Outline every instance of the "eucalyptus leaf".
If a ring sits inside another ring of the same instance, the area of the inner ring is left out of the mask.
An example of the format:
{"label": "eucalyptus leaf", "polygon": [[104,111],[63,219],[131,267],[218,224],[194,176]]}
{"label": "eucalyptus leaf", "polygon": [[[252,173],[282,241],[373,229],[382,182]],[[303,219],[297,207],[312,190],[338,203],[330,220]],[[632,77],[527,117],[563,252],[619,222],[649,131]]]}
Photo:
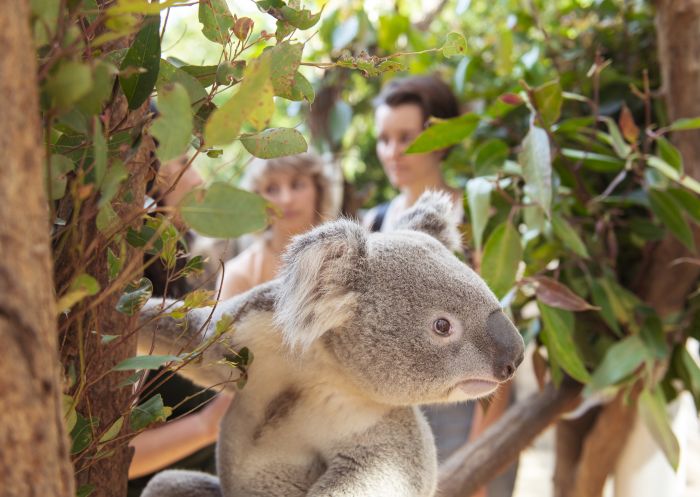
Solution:
{"label": "eucalyptus leaf", "polygon": [[49,162],[45,162],[45,180],[47,188],[47,192],[50,200],[57,200],[61,198],[65,195],[67,180],[67,174],[73,171],[75,167],[74,163],[68,158],[59,154],[52,154]]}
{"label": "eucalyptus leaf", "polygon": [[479,177],[468,180],[466,188],[468,200],[474,245],[477,251],[481,251],[482,245],[483,233],[488,221],[491,204],[490,198],[493,187],[492,183],[484,178]]}
{"label": "eucalyptus leaf", "polygon": [[99,439],[98,443],[105,443],[114,439],[118,435],[121,430],[125,418],[121,415]]}
{"label": "eucalyptus leaf", "polygon": [[642,365],[646,359],[650,357],[645,345],[638,335],[633,335],[613,344],[607,351],[601,363],[592,374],[591,380],[584,393],[589,394],[601,390],[606,387],[616,384],[630,375]]}
{"label": "eucalyptus leaf", "polygon": [[92,441],[92,433],[97,424],[96,420],[92,419],[87,419],[79,413],[77,415],[77,420],[70,434],[72,442],[70,453],[73,455],[80,453],[88,447]]}
{"label": "eucalyptus leaf", "polygon": [[119,190],[121,184],[128,176],[128,172],[123,163],[119,160],[115,158],[112,162],[101,183],[100,189],[101,195],[98,204],[98,208],[102,208],[106,204],[110,203],[113,198]]}
{"label": "eucalyptus leaf", "polygon": [[273,117],[275,109],[274,96],[274,91],[271,82],[267,81],[259,90],[260,93],[257,96],[258,101],[256,106],[252,109],[248,118],[249,123],[257,130],[261,130],[267,127],[271,118]]}
{"label": "eucalyptus leaf", "polygon": [[690,215],[694,219],[696,223],[700,223],[700,196],[694,194],[680,188],[669,188],[667,191],[680,206],[682,206],[686,213]]}
{"label": "eucalyptus leaf", "polygon": [[272,128],[253,135],[245,135],[241,136],[241,142],[248,152],[252,155],[259,158],[268,159],[303,153],[307,151],[308,146],[303,136],[298,130],[290,128]]}
{"label": "eucalyptus leaf", "polygon": [[84,484],[82,485],[76,489],[76,497],[88,497],[94,492],[95,488],[95,486],[90,484]]}
{"label": "eucalyptus leaf", "polygon": [[689,130],[696,129],[700,128],[700,116],[695,118],[682,118],[675,121],[669,126],[669,130],[674,131]]}
{"label": "eucalyptus leaf", "polygon": [[542,332],[547,338],[547,347],[550,354],[553,355],[558,364],[572,377],[582,383],[587,383],[590,379],[590,375],[586,369],[577,347],[573,339],[574,325],[574,318],[572,312],[554,308],[542,303],[538,303],[544,326]]}
{"label": "eucalyptus leaf", "polygon": [[529,131],[522,143],[522,150],[519,156],[519,162],[522,167],[525,181],[525,192],[534,202],[541,206],[547,215],[551,215],[552,193],[552,165],[549,138],[544,130],[536,126],[531,126]]}
{"label": "eucalyptus leaf", "polygon": [[184,87],[189,98],[189,102],[195,112],[203,105],[207,98],[208,94],[203,85],[196,77],[181,68],[176,67],[168,61],[161,59],[160,61],[158,78],[156,84],[159,91],[158,111],[162,112],[160,101],[160,89],[170,84],[178,83]]}
{"label": "eucalyptus leaf", "polygon": [[283,42],[269,50],[271,59],[271,70],[270,75],[275,95],[288,99],[292,99],[294,95],[292,89],[295,83],[295,76],[300,64],[304,45],[297,43]]}
{"label": "eucalyptus leaf", "polygon": [[222,238],[231,238],[262,229],[266,227],[268,223],[266,201],[261,197],[253,193],[239,189],[224,183],[214,183],[206,190],[196,190],[191,192],[184,198],[179,207],[180,212],[184,220],[201,235]]}
{"label": "eucalyptus leaf", "polygon": [[172,408],[164,406],[161,394],[157,394],[132,409],[130,417],[130,424],[131,430],[135,432],[145,428],[154,423],[159,422],[166,421],[168,417],[172,414]]}
{"label": "eucalyptus leaf", "polygon": [[674,235],[674,236],[693,252],[695,247],[692,231],[688,223],[684,218],[680,207],[671,195],[666,192],[655,189],[649,190],[649,199],[652,210],[661,221]]}
{"label": "eucalyptus leaf", "polygon": [[116,306],[117,311],[127,315],[132,316],[141,309],[146,302],[151,296],[153,292],[153,286],[150,280],[144,277],[139,280],[128,285],[119,299]]}
{"label": "eucalyptus leaf", "polygon": [[625,140],[616,122],[611,117],[603,116],[598,118],[607,124],[613,148],[618,156],[624,159],[628,157],[632,150]]}
{"label": "eucalyptus leaf", "polygon": [[202,32],[205,37],[214,42],[224,45],[229,41],[231,34],[231,29],[234,24],[234,19],[225,0],[200,0],[199,4],[198,17],[199,21],[202,25]]}
{"label": "eucalyptus leaf", "polygon": [[158,88],[158,101],[159,115],[153,123],[150,129],[151,134],[159,141],[156,150],[156,154],[162,163],[169,161],[182,155],[187,151],[193,130],[193,117],[188,94],[184,87],[178,83],[169,83]]}
{"label": "eucalyptus leaf", "polygon": [[551,219],[552,227],[554,234],[563,242],[565,246],[574,251],[579,256],[586,259],[590,258],[588,251],[584,243],[574,228],[562,217],[557,214],[554,214]]}
{"label": "eucalyptus leaf", "polygon": [[563,148],[560,152],[564,157],[580,162],[589,169],[599,172],[619,172],[625,165],[625,161],[617,157],[596,153],[586,151],[567,148]]}
{"label": "eucalyptus leaf", "polygon": [[211,86],[216,81],[216,77],[218,66],[216,65],[197,66],[191,65],[185,65],[178,68],[180,70],[192,76],[205,88]]}
{"label": "eucalyptus leaf", "polygon": [[154,88],[158,77],[161,51],[160,40],[160,16],[150,16],[145,18],[143,26],[136,36],[131,46],[122,61],[120,69],[123,73],[128,67],[135,71],[132,75],[119,77],[120,84],[128,101],[129,109],[133,110],[139,107],[147,100]]}
{"label": "eucalyptus leaf", "polygon": [[50,99],[52,105],[62,111],[68,110],[83,97],[89,93],[93,86],[93,75],[89,66],[81,62],[66,60],[62,60],[57,67],[46,80],[43,88]]}
{"label": "eucalyptus leaf", "polygon": [[681,153],[676,147],[663,137],[658,137],[656,142],[660,158],[681,174],[683,170],[683,161]]}
{"label": "eucalyptus leaf", "polygon": [[595,310],[596,308],[577,295],[564,284],[552,278],[544,276],[534,276],[528,279],[536,284],[535,292],[538,300],[546,304],[551,307],[577,312]]}
{"label": "eucalyptus leaf", "polygon": [[671,428],[666,409],[666,403],[661,393],[657,391],[654,392],[644,389],[639,397],[639,412],[641,417],[652,436],[662,450],[674,471],[678,469],[680,449],[678,441]]}
{"label": "eucalyptus leaf", "polygon": [[95,278],[86,273],[81,273],[72,281],[64,295],[60,297],[57,303],[57,309],[61,312],[68,310],[81,300],[88,296],[93,296],[99,292],[100,286]]}
{"label": "eucalyptus leaf", "polygon": [[563,99],[561,86],[558,80],[554,80],[544,84],[534,89],[534,103],[540,117],[543,125],[547,128],[551,127],[559,118],[561,114],[561,110]]}
{"label": "eucalyptus leaf", "polygon": [[445,57],[449,57],[462,56],[466,55],[467,47],[467,43],[465,37],[461,33],[455,32],[450,32],[447,36],[446,40],[444,44],[441,48],[442,52]]}
{"label": "eucalyptus leaf", "polygon": [[481,275],[499,300],[513,287],[519,263],[522,259],[522,249],[519,234],[511,222],[506,221],[495,228],[486,243],[481,264]]}
{"label": "eucalyptus leaf", "polygon": [[167,363],[176,362],[182,362],[182,359],[177,356],[171,355],[144,355],[140,356],[130,357],[122,361],[113,367],[111,371],[146,370],[155,370]]}
{"label": "eucalyptus leaf", "polygon": [[418,136],[405,152],[407,154],[433,152],[431,151],[441,150],[459,143],[471,135],[476,129],[479,123],[480,119],[476,114],[469,113],[457,117],[440,121],[430,126]]}

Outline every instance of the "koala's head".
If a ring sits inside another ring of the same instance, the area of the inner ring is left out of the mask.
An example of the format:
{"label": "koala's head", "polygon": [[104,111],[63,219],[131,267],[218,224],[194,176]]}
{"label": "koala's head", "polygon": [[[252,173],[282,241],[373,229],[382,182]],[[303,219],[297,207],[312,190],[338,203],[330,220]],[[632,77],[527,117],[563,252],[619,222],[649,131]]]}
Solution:
{"label": "koala's head", "polygon": [[322,347],[345,376],[365,393],[380,402],[399,405],[460,401],[484,396],[494,391],[500,383],[510,379],[523,357],[523,341],[517,330],[501,310],[498,301],[482,279],[451,252],[460,246],[456,223],[450,220],[451,203],[445,195],[427,192],[397,223],[397,228],[389,233],[371,233],[348,219],[327,223],[295,239],[286,254],[280,295],[276,304],[276,319],[290,348],[303,351],[311,347]]}

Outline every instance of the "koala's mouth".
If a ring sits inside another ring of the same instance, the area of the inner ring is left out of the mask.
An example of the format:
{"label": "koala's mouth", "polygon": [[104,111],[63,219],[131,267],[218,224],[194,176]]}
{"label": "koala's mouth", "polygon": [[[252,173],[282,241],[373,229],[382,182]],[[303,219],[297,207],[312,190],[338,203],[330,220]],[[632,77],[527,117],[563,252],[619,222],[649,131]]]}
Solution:
{"label": "koala's mouth", "polygon": [[458,383],[457,388],[462,392],[472,398],[482,397],[491,393],[496,390],[500,382],[482,379],[471,379]]}

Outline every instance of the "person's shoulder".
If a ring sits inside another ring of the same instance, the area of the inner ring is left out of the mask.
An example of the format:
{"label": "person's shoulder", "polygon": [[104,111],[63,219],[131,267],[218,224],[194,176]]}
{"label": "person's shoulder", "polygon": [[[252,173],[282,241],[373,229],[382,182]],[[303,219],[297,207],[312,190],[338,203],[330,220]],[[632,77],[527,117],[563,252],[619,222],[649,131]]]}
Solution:
{"label": "person's shoulder", "polygon": [[222,290],[222,296],[227,297],[239,293],[253,287],[253,278],[254,270],[262,254],[262,241],[257,241],[235,257],[224,264]]}

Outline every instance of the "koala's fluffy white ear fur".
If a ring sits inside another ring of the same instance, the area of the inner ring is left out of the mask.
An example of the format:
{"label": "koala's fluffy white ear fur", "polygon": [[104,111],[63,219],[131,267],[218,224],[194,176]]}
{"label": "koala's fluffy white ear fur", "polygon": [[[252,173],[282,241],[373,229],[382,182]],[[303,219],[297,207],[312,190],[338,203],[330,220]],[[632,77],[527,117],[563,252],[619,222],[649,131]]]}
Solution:
{"label": "koala's fluffy white ear fur", "polygon": [[461,236],[458,227],[459,219],[457,219],[453,210],[453,204],[449,195],[443,192],[427,191],[421,195],[417,202],[398,219],[394,227],[395,230],[406,229],[423,232],[437,239],[453,252],[461,250],[462,244]]}
{"label": "koala's fluffy white ear fur", "polygon": [[285,343],[293,350],[303,351],[327,331],[342,325],[353,315],[356,307],[356,283],[366,256],[367,231],[356,223],[343,219],[324,224],[305,234],[295,237],[285,253],[281,279],[280,291],[275,307],[275,322],[282,330]]}

